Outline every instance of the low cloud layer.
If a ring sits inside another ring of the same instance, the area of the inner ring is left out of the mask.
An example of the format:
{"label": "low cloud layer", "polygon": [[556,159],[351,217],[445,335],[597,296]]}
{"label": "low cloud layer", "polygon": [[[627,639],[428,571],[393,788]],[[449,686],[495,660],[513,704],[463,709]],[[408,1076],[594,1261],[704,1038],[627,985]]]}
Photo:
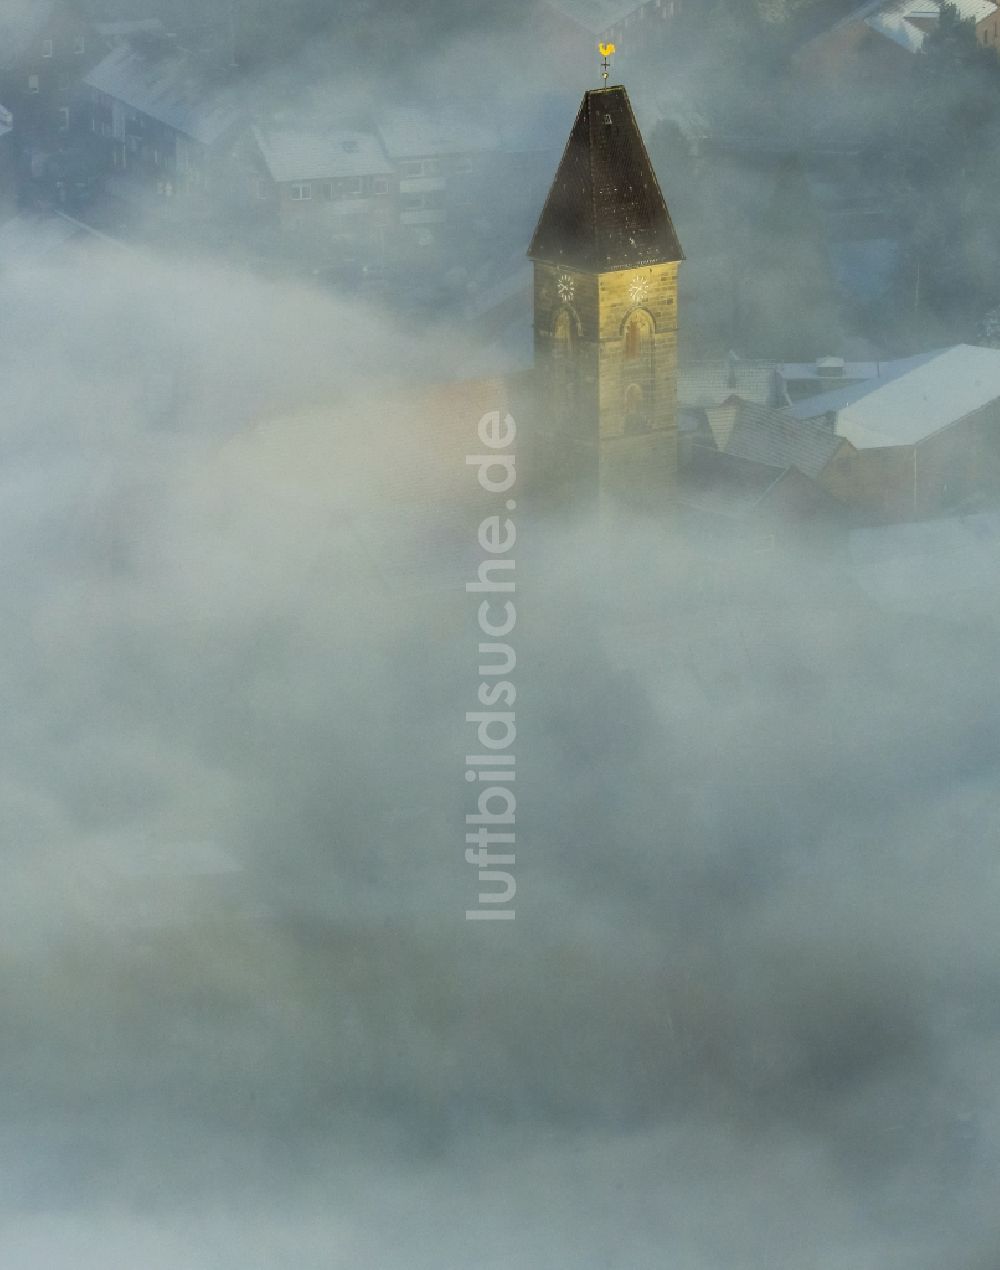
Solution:
{"label": "low cloud layer", "polygon": [[[477,650],[465,621],[463,549],[446,535],[424,557],[384,530],[400,509],[375,478],[409,426],[377,406],[401,384],[443,373],[434,342],[403,336],[375,312],[216,267],[102,253],[0,281],[5,322],[0,493],[5,589],[2,962],[5,1005],[0,1261],[7,1267],[476,1267],[819,1266],[995,1267],[997,908],[995,623],[973,628],[887,617],[871,608],[836,557],[720,551],[643,522],[602,541],[525,517],[519,541],[519,892],[517,922],[478,929],[462,921],[476,878],[463,859],[465,712],[475,706]],[[330,417],[324,465],[294,463],[267,421],[317,416]],[[130,866],[184,848],[182,879]],[[219,850],[239,873],[196,863]]]}

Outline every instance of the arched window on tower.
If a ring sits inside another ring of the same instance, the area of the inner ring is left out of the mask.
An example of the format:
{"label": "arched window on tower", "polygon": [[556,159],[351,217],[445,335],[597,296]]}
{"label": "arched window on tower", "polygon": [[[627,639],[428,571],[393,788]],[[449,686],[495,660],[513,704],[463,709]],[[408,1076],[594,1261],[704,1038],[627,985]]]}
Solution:
{"label": "arched window on tower", "polygon": [[624,430],[627,435],[632,435],[648,432],[650,428],[650,423],[647,411],[646,396],[641,385],[633,383],[627,387],[625,395],[625,409]]}
{"label": "arched window on tower", "polygon": [[556,359],[568,361],[572,358],[574,347],[574,337],[572,317],[568,309],[563,309],[556,316],[553,332],[554,346],[553,352]]}
{"label": "arched window on tower", "polygon": [[554,394],[553,407],[558,415],[570,416],[574,410],[576,382],[575,371],[576,332],[573,314],[567,309],[562,309],[556,316],[553,326],[552,370],[552,383]]}
{"label": "arched window on tower", "polygon": [[647,314],[640,312],[634,312],[628,320],[625,330],[624,353],[625,360],[630,362],[637,361],[644,357],[649,351],[652,335],[651,322]]}

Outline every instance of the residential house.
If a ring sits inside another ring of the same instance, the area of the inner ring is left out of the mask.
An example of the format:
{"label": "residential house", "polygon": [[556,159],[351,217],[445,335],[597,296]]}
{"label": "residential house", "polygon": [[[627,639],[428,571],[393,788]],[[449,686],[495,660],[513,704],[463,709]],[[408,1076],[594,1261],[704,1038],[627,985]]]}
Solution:
{"label": "residential house", "polygon": [[[846,72],[894,73],[908,64],[908,58],[921,51],[927,35],[938,25],[943,0],[869,0],[809,40],[798,49],[794,59],[797,69],[808,77],[838,78]],[[974,21],[981,38],[992,29],[991,24],[997,17],[996,0],[954,0],[960,17]]]}
{"label": "residential house", "polygon": [[105,141],[108,168],[168,197],[176,194],[217,192],[229,182],[228,160],[234,138],[245,120],[237,94],[191,56],[175,49],[168,40],[140,51],[126,43],[115,48],[89,72],[84,81],[90,97],[92,131]]}
{"label": "residential house", "polygon": [[80,83],[85,73],[102,52],[93,27],[75,0],[32,0],[31,7],[19,7],[16,15],[0,13],[0,99],[13,117],[14,143],[26,174],[42,176],[47,155],[64,145],[85,126],[85,113],[81,111]]}
{"label": "residential house", "polygon": [[398,224],[403,242],[429,248],[443,245],[459,226],[469,227],[482,207],[484,192],[495,184],[499,177],[497,160],[504,147],[501,131],[458,116],[438,116],[415,109],[401,109],[388,114],[378,126],[378,138],[398,177]]}
{"label": "residential house", "polygon": [[310,131],[256,127],[251,132],[248,171],[253,199],[273,213],[280,227],[311,249],[318,248],[331,258],[347,256],[369,261],[381,258],[397,214],[398,180],[395,169],[374,134],[347,130]]}
{"label": "residential house", "polygon": [[[773,505],[776,478],[794,471],[793,481],[781,491],[786,513],[792,505],[785,497],[793,491],[798,516],[816,513],[828,524],[832,498],[853,524],[883,524],[974,511],[1000,503],[1000,350],[962,345],[942,351],[873,366],[822,359],[817,367],[783,366],[790,387],[801,389],[803,372],[818,373],[819,381],[837,380],[837,386],[779,408],[735,394],[713,405],[707,388],[697,394],[703,405],[681,410],[680,449],[686,500],[703,509],[709,504],[758,517],[764,502]],[[821,490],[813,499],[801,477]],[[690,378],[683,395],[692,400]]]}
{"label": "residential house", "polygon": [[814,528],[822,535],[844,518],[844,508],[823,486],[821,476],[840,454],[852,451],[850,443],[819,423],[800,421],[771,406],[733,396],[704,410],[701,424],[692,425],[690,413],[682,416],[680,430],[681,495],[687,521],[710,531],[714,520],[718,525],[741,521],[758,545],[770,545],[781,523],[795,526],[797,535]]}
{"label": "residential house", "polygon": [[992,0],[988,0],[983,5],[983,13],[976,18],[976,32],[977,40],[984,45],[1000,49],[1000,7]]}

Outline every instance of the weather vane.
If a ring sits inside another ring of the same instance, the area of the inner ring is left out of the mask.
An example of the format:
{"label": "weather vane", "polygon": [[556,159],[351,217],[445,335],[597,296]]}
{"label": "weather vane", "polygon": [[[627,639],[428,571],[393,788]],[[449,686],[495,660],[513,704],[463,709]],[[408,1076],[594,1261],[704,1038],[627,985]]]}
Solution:
{"label": "weather vane", "polygon": [[602,68],[602,76],[604,83],[606,88],[609,77],[610,65],[610,58],[616,51],[616,45],[613,43],[605,43],[601,42],[598,46],[599,51],[602,56],[603,60],[601,64]]}

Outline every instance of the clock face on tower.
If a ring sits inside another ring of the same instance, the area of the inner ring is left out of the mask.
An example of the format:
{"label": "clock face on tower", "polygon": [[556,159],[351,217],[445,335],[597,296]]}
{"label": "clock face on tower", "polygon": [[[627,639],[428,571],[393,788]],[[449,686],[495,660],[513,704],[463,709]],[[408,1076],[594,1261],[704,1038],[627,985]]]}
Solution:
{"label": "clock face on tower", "polygon": [[631,300],[634,304],[640,304],[644,302],[648,294],[648,278],[642,274],[633,279],[629,287],[629,293]]}
{"label": "clock face on tower", "polygon": [[570,275],[566,274],[561,274],[557,281],[557,289],[559,297],[562,301],[567,303],[573,300],[575,292],[575,286],[574,281]]}

